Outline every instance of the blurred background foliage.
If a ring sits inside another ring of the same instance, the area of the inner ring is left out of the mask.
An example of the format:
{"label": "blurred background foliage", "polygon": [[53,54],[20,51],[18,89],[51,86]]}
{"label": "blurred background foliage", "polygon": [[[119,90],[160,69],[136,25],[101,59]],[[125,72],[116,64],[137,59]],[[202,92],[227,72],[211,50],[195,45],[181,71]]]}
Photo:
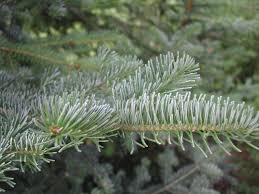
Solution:
{"label": "blurred background foliage", "polygon": [[[0,63],[2,67],[15,70],[20,66],[30,67],[36,75],[47,65],[55,65],[66,72],[84,70],[90,70],[95,67],[95,57],[97,47],[104,44],[123,54],[133,54],[144,60],[164,52],[170,51],[174,52],[183,51],[196,58],[200,64],[201,70],[200,92],[205,92],[217,95],[227,95],[238,101],[245,101],[259,109],[259,4],[258,0],[116,0],[1,0],[0,5]],[[202,157],[192,151],[183,152],[174,146],[160,147],[155,145],[131,155],[121,147],[121,142],[115,140],[115,143],[107,143],[101,153],[97,152],[91,145],[87,145],[82,148],[82,153],[78,153],[72,150],[55,157],[56,162],[44,167],[43,173],[33,174],[15,174],[17,186],[6,193],[17,193],[21,194],[60,193],[78,194],[89,193],[93,194],[110,193],[243,193],[255,194],[259,193],[259,186],[258,182],[259,174],[259,159],[256,151],[241,145],[242,153],[233,152],[232,156],[225,156],[220,153],[213,155],[213,159],[207,159],[203,164],[199,164]],[[174,186],[166,188],[168,184]]]}

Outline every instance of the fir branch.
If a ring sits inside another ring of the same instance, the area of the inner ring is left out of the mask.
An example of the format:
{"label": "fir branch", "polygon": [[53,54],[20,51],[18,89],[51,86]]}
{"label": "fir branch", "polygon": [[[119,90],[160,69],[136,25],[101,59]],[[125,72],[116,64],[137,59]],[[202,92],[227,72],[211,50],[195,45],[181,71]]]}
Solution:
{"label": "fir branch", "polygon": [[24,44],[11,42],[7,40],[2,37],[0,37],[0,45],[1,43],[0,49],[0,53],[3,55],[9,55],[17,59],[24,60],[28,62],[32,62],[44,64],[49,64],[53,65],[54,64],[58,65],[63,64],[67,64],[67,62],[60,56],[52,50],[48,48],[42,48],[36,45],[34,45],[23,43]]}
{"label": "fir branch", "polygon": [[[121,80],[134,72],[138,67],[143,65],[142,59],[141,61],[135,56],[121,56],[117,53],[108,48],[103,46],[98,48],[96,56],[92,57],[88,57],[84,59],[84,63],[90,64],[94,64],[96,68],[96,72],[84,72],[86,71],[78,72],[73,72],[67,75],[60,78],[54,85],[55,91],[76,91],[74,90],[80,91],[84,91],[88,93],[92,92],[93,94],[99,90],[103,92],[110,92],[110,86],[116,81]],[[81,68],[84,69],[84,67]]]}
{"label": "fir branch", "polygon": [[50,64],[64,64],[65,62],[63,60],[57,59],[53,57],[53,58],[48,57],[50,56],[45,56],[31,51],[20,48],[21,49],[17,48],[10,48],[1,46],[0,49],[0,51],[5,52],[8,54],[20,56],[24,56],[26,57],[38,59],[44,61],[45,61]]}
{"label": "fir branch", "polygon": [[[6,174],[4,173],[17,170],[18,169],[14,167],[12,163],[12,161],[14,154],[12,153],[5,154],[6,150],[8,150],[10,146],[8,140],[4,139],[2,135],[1,133],[0,142],[0,183],[3,182],[7,184],[11,187],[14,187],[15,183],[13,182],[13,178],[6,176]],[[6,191],[4,189],[0,188],[0,192]]]}
{"label": "fir branch", "polygon": [[195,173],[199,170],[199,166],[196,166],[193,168],[188,172],[176,180],[164,186],[158,190],[154,192],[151,193],[153,194],[158,194],[160,193],[168,190],[175,185],[187,178]]}
{"label": "fir branch", "polygon": [[[207,157],[207,152],[212,153],[209,143],[209,139],[213,139],[225,152],[230,153],[223,145],[223,141],[229,143],[234,150],[241,151],[235,146],[234,141],[244,142],[253,147],[252,141],[258,139],[258,128],[259,112],[255,112],[252,107],[245,106],[243,102],[239,104],[226,99],[212,97],[208,98],[204,94],[192,96],[189,91],[182,94],[174,92],[190,89],[199,78],[198,65],[192,58],[186,55],[174,57],[172,52],[148,61],[145,65],[135,57],[129,56],[121,56],[107,48],[102,47],[98,51],[96,56],[90,59],[97,65],[97,72],[75,72],[66,76],[60,76],[58,71],[45,71],[39,84],[40,88],[31,87],[29,83],[36,78],[22,80],[22,72],[19,79],[13,79],[16,74],[0,73],[0,80],[12,80],[8,86],[3,83],[3,89],[0,93],[0,115],[1,149],[5,150],[1,157],[11,156],[10,168],[17,163],[22,171],[28,168],[34,171],[39,170],[42,162],[51,162],[50,156],[57,151],[62,151],[73,146],[79,151],[79,146],[87,140],[96,143],[99,149],[99,142],[106,142],[109,137],[117,135],[119,131],[130,140],[133,152],[136,145],[147,147],[147,141],[155,142],[159,144],[172,143],[181,146],[184,151],[186,142],[199,149]],[[111,89],[113,94],[100,101],[93,96],[88,95],[95,92],[99,97],[103,97]],[[94,90],[106,86],[105,90]],[[5,177],[5,170],[0,176]],[[3,149],[5,145],[9,149]],[[1,164],[5,164],[5,160]]]}
{"label": "fir branch", "polygon": [[40,167],[43,161],[48,163],[54,160],[48,158],[47,156],[52,156],[55,152],[56,149],[57,151],[57,147],[53,146],[51,146],[51,142],[49,138],[48,137],[44,137],[42,134],[29,131],[24,132],[26,133],[19,134],[16,138],[12,139],[11,140],[11,145],[9,150],[7,151],[15,155],[14,156],[13,161],[19,164],[21,171],[25,172],[26,167],[27,168],[33,171],[40,171]]}
{"label": "fir branch", "polygon": [[84,61],[84,63],[90,64],[94,64],[96,67],[97,72],[101,75],[98,76],[103,79],[103,82],[111,83],[116,80],[120,80],[126,77],[132,73],[139,67],[143,65],[143,62],[135,56],[125,55],[127,56],[121,56],[116,52],[104,46],[102,46],[98,48],[96,56],[92,57],[87,57],[80,60],[78,61]]}
{"label": "fir branch", "polygon": [[203,166],[206,165],[211,164],[208,162],[213,162],[221,153],[222,155],[222,150],[219,149],[215,151],[215,153],[204,160],[203,158],[199,158],[199,161],[195,161],[195,164],[188,165],[179,170],[172,176],[176,177],[174,178],[168,183],[162,186],[151,193],[152,194],[157,194],[161,193],[165,191],[168,191],[175,186],[186,179],[198,172],[203,170]]}
{"label": "fir branch", "polygon": [[34,123],[35,121],[36,126],[48,136],[54,139],[56,146],[62,146],[62,150],[63,149],[73,146],[77,147],[78,145],[82,144],[85,139],[89,139],[97,143],[102,141],[106,141],[107,138],[114,135],[114,131],[116,130],[117,120],[118,119],[114,113],[113,109],[108,105],[95,100],[94,97],[90,98],[85,98],[80,95],[82,94],[78,92],[74,92],[69,94],[66,93],[61,96],[56,96],[44,97],[40,99],[38,104],[39,108],[39,118],[35,118]]}
{"label": "fir branch", "polygon": [[134,75],[127,77],[129,78],[116,83],[113,88],[113,93],[114,97],[118,99],[122,99],[126,100],[134,96],[140,96],[145,92],[151,94],[152,92],[156,92],[169,93],[189,89],[195,86],[195,82],[200,78],[198,73],[199,67],[197,63],[188,55],[184,54],[182,56],[178,53],[176,57],[171,53],[167,53],[169,54],[159,56],[154,59],[149,60],[144,67],[140,67],[135,71]]}
{"label": "fir branch", "polygon": [[6,56],[10,56],[15,59],[19,61],[25,62],[33,64],[50,65],[54,65],[62,67],[70,67],[77,68],[82,66],[86,68],[96,70],[96,65],[83,60],[84,59],[75,59],[71,61],[67,60],[65,56],[66,52],[58,52],[53,49],[46,47],[42,47],[38,44],[24,43],[23,44],[19,43],[15,43],[8,41],[0,36],[0,55]]}
{"label": "fir branch", "polygon": [[147,147],[145,140],[148,140],[156,142],[160,144],[165,142],[165,138],[168,143],[175,142],[184,149],[183,141],[186,141],[191,143],[193,147],[197,147],[205,153],[199,144],[195,139],[193,135],[199,135],[204,142],[205,147],[211,152],[207,142],[207,137],[212,137],[217,144],[221,145],[223,141],[219,138],[223,136],[228,143],[229,141],[235,150],[240,150],[231,142],[234,140],[242,141],[252,145],[251,141],[258,138],[259,112],[256,114],[253,108],[248,106],[245,108],[244,103],[238,104],[228,99],[222,101],[222,97],[216,98],[213,96],[206,100],[206,95],[203,95],[191,97],[191,93],[187,93],[183,95],[177,93],[174,97],[172,94],[164,95],[153,93],[152,95],[145,94],[139,98],[132,98],[126,101],[116,101],[116,109],[120,115],[121,123],[121,130],[125,133],[138,133],[141,139],[142,146]]}

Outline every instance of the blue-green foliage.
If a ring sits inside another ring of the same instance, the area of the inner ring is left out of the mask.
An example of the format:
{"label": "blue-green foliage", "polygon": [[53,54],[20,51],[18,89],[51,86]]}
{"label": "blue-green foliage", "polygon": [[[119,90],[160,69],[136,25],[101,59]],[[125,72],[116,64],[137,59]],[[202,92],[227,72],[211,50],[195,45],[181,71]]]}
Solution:
{"label": "blue-green foliage", "polygon": [[[257,193],[258,187],[247,187],[246,182],[239,187],[231,187],[237,184],[237,180],[229,175],[235,165],[226,162],[224,153],[233,153],[232,149],[239,152],[245,148],[241,141],[257,149],[258,131],[258,113],[249,106],[244,106],[241,101],[246,101],[257,109],[259,104],[258,91],[258,19],[256,15],[259,5],[257,1],[208,1],[194,0],[178,1],[102,0],[98,1],[86,0],[23,1],[6,0],[0,3],[0,100],[0,188],[9,190],[9,194],[62,193],[96,194],[109,193],[194,193]],[[251,169],[251,177],[256,176],[256,151],[250,151],[250,157],[254,162],[248,165],[242,162],[238,163]],[[203,95],[190,95],[193,91],[197,93],[206,93],[218,96],[226,95],[239,102],[235,103],[226,98],[217,97],[207,98]],[[233,174],[239,179],[247,173],[240,170]],[[12,191],[9,186],[14,186],[14,180],[18,185]],[[35,175],[29,171],[44,171]],[[127,149],[134,150],[134,154],[130,155]],[[93,143],[103,152],[99,153]],[[164,145],[159,147],[150,142]],[[98,47],[103,43],[106,47]]]}

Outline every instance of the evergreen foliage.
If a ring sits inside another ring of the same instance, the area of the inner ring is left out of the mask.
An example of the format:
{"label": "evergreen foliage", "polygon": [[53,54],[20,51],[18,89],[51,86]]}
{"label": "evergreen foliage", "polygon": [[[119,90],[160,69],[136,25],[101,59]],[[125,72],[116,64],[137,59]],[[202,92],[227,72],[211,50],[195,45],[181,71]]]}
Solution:
{"label": "evergreen foliage", "polygon": [[[0,11],[6,17],[0,18],[0,63],[2,67],[0,73],[0,184],[1,191],[8,189],[5,184],[14,187],[15,170],[27,173],[40,171],[61,155],[65,157],[64,164],[69,172],[67,176],[72,188],[70,192],[85,193],[80,186],[86,176],[93,178],[90,193],[151,193],[155,194],[168,192],[177,193],[219,193],[214,187],[224,174],[231,184],[236,184],[218,165],[224,160],[223,153],[231,154],[231,149],[240,152],[239,144],[244,143],[255,149],[259,149],[257,143],[259,136],[259,111],[241,101],[246,99],[244,94],[239,96],[235,101],[221,95],[235,88],[235,77],[240,76],[242,81],[253,89],[258,87],[254,82],[256,75],[249,80],[245,80],[242,67],[226,78],[229,88],[223,86],[225,82],[219,81],[213,89],[218,93],[211,95],[208,85],[218,79],[213,74],[228,63],[229,72],[240,58],[244,62],[256,60],[256,46],[250,49],[250,39],[245,37],[249,33],[256,34],[259,25],[257,20],[249,15],[242,18],[228,15],[229,21],[222,22],[223,17],[216,15],[212,19],[206,11],[222,12],[221,5],[228,5],[223,2],[217,4],[209,3],[204,5],[198,0],[195,5],[192,1],[141,2],[137,1],[132,5],[123,1],[106,1],[94,2],[85,0],[73,1],[68,0],[40,1],[36,4],[32,1],[23,1],[16,3],[11,0],[0,2]],[[101,157],[92,144],[96,145],[99,151],[105,150],[107,143],[110,147],[112,142],[120,148],[128,148],[132,156],[120,150],[120,154],[129,157],[134,157],[134,151],[143,152],[141,157],[131,169],[116,169],[110,164],[101,162]],[[65,30],[78,20],[85,26],[93,20],[99,21],[93,29],[97,32],[88,33],[80,26],[70,32]],[[164,145],[164,148],[158,148],[155,159],[148,155],[148,149],[137,149],[155,146],[151,142]],[[150,18],[148,13],[138,22],[139,14],[151,9],[158,9],[160,13]],[[19,193],[44,193],[44,184]],[[241,37],[239,46],[232,46],[234,41],[230,37],[234,34]],[[60,18],[67,18],[69,22],[60,26]],[[200,84],[200,74],[206,79],[205,84]],[[118,24],[119,32],[113,32],[113,26]],[[83,155],[79,155],[67,148],[74,148]],[[236,52],[242,53],[241,57],[231,55]],[[39,38],[43,30],[47,37]],[[112,11],[114,7],[118,8],[116,14]],[[220,161],[215,160],[217,156],[222,156]],[[170,18],[177,22],[173,26]],[[213,63],[210,73],[206,73]],[[50,188],[47,193],[55,193]],[[85,19],[89,13],[89,22]],[[48,25],[49,31],[43,29]],[[225,60],[218,62],[221,57]],[[154,166],[159,169],[154,171]],[[45,179],[49,178],[47,173]]]}

